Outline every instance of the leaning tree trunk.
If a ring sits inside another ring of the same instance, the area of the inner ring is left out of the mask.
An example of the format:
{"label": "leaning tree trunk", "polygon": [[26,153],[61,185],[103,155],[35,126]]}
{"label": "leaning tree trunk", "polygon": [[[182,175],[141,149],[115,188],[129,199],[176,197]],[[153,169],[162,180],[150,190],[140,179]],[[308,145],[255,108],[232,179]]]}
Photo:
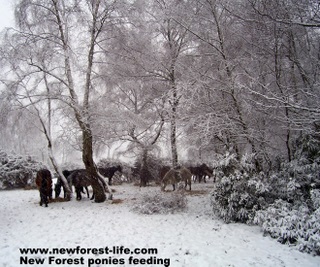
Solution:
{"label": "leaning tree trunk", "polygon": [[65,194],[65,199],[69,201],[71,200],[71,197],[72,193],[66,178],[65,177],[62,172],[62,171],[56,161],[53,155],[52,147],[51,146],[51,142],[48,146],[49,156],[49,160],[50,158],[51,163],[54,168],[55,171],[58,175],[59,176],[58,179],[62,179],[61,180],[64,186]]}
{"label": "leaning tree trunk", "polygon": [[97,168],[93,160],[92,134],[90,129],[88,125],[83,130],[82,128],[83,134],[83,141],[82,156],[83,162],[88,173],[91,179],[93,191],[95,198],[95,202],[100,203],[105,201],[106,199],[105,190],[104,186],[99,178],[99,174],[98,173]]}
{"label": "leaning tree trunk", "polygon": [[[40,112],[38,108],[34,105],[34,103],[30,97],[29,98],[29,99],[33,106],[40,123],[42,127],[42,130],[47,140],[48,146],[47,145],[48,151],[48,155],[52,165],[55,171],[58,175],[58,179],[61,179],[62,183],[63,183],[65,192],[66,194],[66,198],[68,201],[71,200],[71,190],[67,181],[57,163],[54,156],[52,144],[51,131],[51,101],[49,97],[48,98],[48,113],[47,111],[48,117],[48,123],[47,127],[46,125],[40,114]],[[48,96],[50,95],[49,87],[47,81],[46,76],[44,76],[44,79],[46,84]]]}
{"label": "leaning tree trunk", "polygon": [[48,143],[48,150],[49,158],[53,167],[55,171],[58,175],[58,179],[61,179],[65,193],[65,199],[69,201],[70,201],[72,196],[72,192],[68,182],[66,178],[63,174],[61,169],[57,163],[54,156],[52,144],[51,132],[51,128],[52,122],[51,124],[52,113],[51,104],[50,91],[50,87],[47,78],[46,74],[44,72],[44,80],[47,92],[48,98],[47,102],[48,108],[48,123],[47,130],[44,123],[40,116],[40,113],[38,112],[41,123],[43,127],[44,133],[47,139]]}

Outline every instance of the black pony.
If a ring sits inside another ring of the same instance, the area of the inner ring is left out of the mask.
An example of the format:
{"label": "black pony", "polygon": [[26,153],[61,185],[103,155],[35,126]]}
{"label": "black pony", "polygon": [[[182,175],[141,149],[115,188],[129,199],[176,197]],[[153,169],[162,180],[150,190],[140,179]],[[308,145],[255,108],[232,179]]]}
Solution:
{"label": "black pony", "polygon": [[[61,179],[62,178],[58,178],[56,183],[54,187],[55,195],[56,199],[57,198],[59,197],[61,192],[61,188],[63,188],[64,194],[64,198],[66,198],[66,191],[65,186]],[[74,171],[63,170],[62,173],[67,180],[68,184],[70,184],[69,179],[70,174]],[[71,190],[73,189],[71,188],[70,188]]]}
{"label": "black pony", "polygon": [[120,171],[118,172],[122,173],[122,166],[120,165],[115,166],[106,168],[98,168],[100,174],[104,175],[103,176],[108,178],[108,184],[111,185],[112,185],[112,177],[114,176],[115,172]]}
{"label": "black pony", "polygon": [[[76,194],[76,198],[77,200],[81,200],[82,198],[81,193],[85,193],[84,192],[83,188],[85,188],[87,193],[88,198],[90,197],[88,187],[89,186],[92,184],[90,176],[89,176],[87,171],[84,169],[78,169],[80,170],[75,170],[68,176],[68,180],[70,188],[74,185]],[[91,200],[94,199],[94,193],[91,198]]]}
{"label": "black pony", "polygon": [[[192,166],[188,168],[195,177],[195,181],[199,181],[200,184],[202,180],[203,179],[206,184],[206,176],[211,177],[213,173],[213,169],[210,168],[204,163],[198,166],[194,167],[192,167]],[[214,181],[215,183],[215,178]]]}

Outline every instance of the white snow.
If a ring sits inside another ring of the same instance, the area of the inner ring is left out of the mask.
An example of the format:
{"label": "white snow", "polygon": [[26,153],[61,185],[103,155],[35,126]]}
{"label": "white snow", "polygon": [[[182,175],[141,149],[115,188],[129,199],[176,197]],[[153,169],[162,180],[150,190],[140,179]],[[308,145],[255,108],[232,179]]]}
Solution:
{"label": "white snow", "polygon": [[[152,191],[159,192],[160,187],[152,187],[140,188],[131,184],[112,186],[116,190],[113,197],[124,201],[118,204],[111,204],[111,200],[103,203],[94,203],[85,197],[80,201],[60,202],[50,203],[48,208],[39,206],[39,194],[37,190],[25,190],[1,191],[0,212],[0,267],[37,266],[89,266],[89,259],[96,262],[90,266],[135,266],[207,267],[234,266],[239,267],[254,266],[273,267],[284,266],[288,267],[300,266],[309,267],[320,266],[320,258],[300,252],[295,248],[280,244],[273,239],[263,236],[259,227],[240,224],[226,224],[212,215],[209,198],[209,194],[195,195],[188,195],[188,206],[186,211],[173,214],[149,215],[144,215],[133,212],[132,207],[143,195]],[[105,251],[106,247],[121,250],[128,247],[132,251],[136,248],[155,248],[159,251],[157,255],[143,254],[104,254],[96,255],[92,253],[80,254],[29,254],[25,255],[20,252],[20,248],[55,248],[77,248],[82,251],[86,248],[97,248]],[[152,261],[162,258],[163,262],[135,264],[129,262],[130,257]],[[212,184],[193,184],[193,189],[212,190]],[[62,263],[63,259],[75,259],[72,264]],[[43,264],[36,264],[32,259],[43,260]],[[118,260],[118,264],[110,264],[109,260]],[[49,257],[55,257],[56,261],[49,263]],[[30,260],[29,265],[20,259]],[[170,191],[163,194],[172,194]],[[102,258],[105,262],[101,263]]]}

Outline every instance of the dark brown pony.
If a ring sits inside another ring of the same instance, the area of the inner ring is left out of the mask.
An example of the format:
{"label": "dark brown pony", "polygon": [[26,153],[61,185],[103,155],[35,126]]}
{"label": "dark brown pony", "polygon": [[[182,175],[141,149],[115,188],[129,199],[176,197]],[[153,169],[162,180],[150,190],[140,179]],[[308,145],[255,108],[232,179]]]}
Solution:
{"label": "dark brown pony", "polygon": [[[91,186],[92,183],[90,177],[85,169],[78,169],[80,170],[75,170],[68,176],[68,180],[70,188],[74,185],[76,194],[76,198],[77,200],[81,200],[82,198],[81,193],[83,193],[83,188],[85,188],[87,193],[88,198],[90,197],[88,189],[88,186]],[[94,198],[94,193],[91,198],[92,201]]]}
{"label": "dark brown pony", "polygon": [[41,207],[44,203],[46,208],[47,206],[48,208],[48,204],[49,200],[48,199],[52,200],[52,177],[50,171],[46,169],[42,169],[38,171],[36,177],[36,184],[38,189],[40,193],[40,205]]}
{"label": "dark brown pony", "polygon": [[171,168],[170,166],[161,166],[160,171],[159,169],[159,174],[160,182],[166,174]]}

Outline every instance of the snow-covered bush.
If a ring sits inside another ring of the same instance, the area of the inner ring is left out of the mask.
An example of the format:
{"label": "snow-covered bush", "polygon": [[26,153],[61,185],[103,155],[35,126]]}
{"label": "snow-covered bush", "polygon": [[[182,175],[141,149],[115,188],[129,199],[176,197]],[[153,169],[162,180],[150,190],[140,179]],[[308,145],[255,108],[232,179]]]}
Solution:
{"label": "snow-covered bush", "polygon": [[274,203],[263,210],[257,211],[254,220],[255,223],[262,226],[264,233],[276,238],[279,242],[296,246],[302,251],[315,254],[320,255],[320,154],[320,143],[318,139],[310,136],[302,136],[296,140],[296,147],[295,158],[290,162],[286,163],[282,163],[280,169],[268,177],[268,182],[271,187],[270,196],[275,199]]}
{"label": "snow-covered bush", "polygon": [[29,156],[25,157],[14,155],[10,155],[0,149],[0,189],[7,189],[22,188],[31,187],[35,185],[34,181],[36,172],[40,169],[45,167],[43,164],[34,160]]}
{"label": "snow-covered bush", "polygon": [[223,177],[219,183],[218,182],[211,196],[211,205],[215,214],[222,218],[226,222],[238,222],[249,223],[254,218],[255,212],[263,207],[267,204],[267,195],[270,189],[268,185],[264,184],[261,179],[262,174],[251,178],[245,173],[238,172],[227,177]]}
{"label": "snow-covered bush", "polygon": [[215,166],[222,178],[217,184],[212,193],[211,202],[214,213],[227,222],[233,222],[255,223],[261,226],[264,232],[282,243],[298,246],[299,250],[320,255],[320,137],[314,136],[301,136],[291,145],[295,148],[294,158],[289,162],[276,161],[276,167],[266,175],[259,171],[263,163],[255,154],[245,155],[240,159],[233,154],[228,152],[216,161]]}
{"label": "snow-covered bush", "polygon": [[257,211],[254,220],[254,222],[262,227],[264,234],[268,234],[280,242],[284,244],[297,245],[299,250],[320,255],[320,208],[311,213],[307,205],[301,204],[298,206],[294,205],[282,200],[277,200],[266,209],[264,210]]}
{"label": "snow-covered bush", "polygon": [[311,197],[311,199],[314,209],[319,209],[320,207],[320,189],[313,189],[310,191]]}
{"label": "snow-covered bush", "polygon": [[251,222],[255,214],[255,212],[265,206],[269,200],[270,186],[265,181],[265,175],[261,171],[260,174],[256,168],[256,154],[245,154],[240,159],[236,157],[236,155],[228,151],[225,155],[218,158],[216,162],[214,162],[214,168],[220,170],[219,175],[222,177],[215,187],[211,196],[211,205],[215,214],[221,218],[226,222],[240,222],[247,223]]}
{"label": "snow-covered bush", "polygon": [[134,211],[139,213],[146,214],[162,214],[173,213],[177,212],[182,211],[186,208],[187,204],[187,200],[183,191],[179,191],[171,193],[164,193],[160,192],[155,194],[147,194],[143,196],[141,200],[136,203],[133,208]]}
{"label": "snow-covered bush", "polygon": [[308,161],[306,158],[301,158],[290,161],[292,162],[282,164],[282,168],[279,172],[275,172],[269,176],[268,181],[269,184],[272,185],[272,194],[275,199],[281,199],[285,200],[289,202],[297,202],[297,201],[306,203],[310,206],[311,197],[310,193],[313,188],[320,187],[320,178],[319,180],[320,166],[318,160],[313,162]]}
{"label": "snow-covered bush", "polygon": [[252,222],[261,226],[264,232],[284,244],[296,245],[300,251],[317,254],[320,255],[320,187],[319,174],[320,170],[317,158],[311,161],[305,157],[301,157],[288,163],[283,163],[280,170],[270,174],[268,177],[262,173],[257,174],[249,168],[250,164],[245,164],[246,168],[242,168],[243,160],[237,162],[237,169],[232,173],[224,177],[217,183],[212,195],[211,202],[214,213],[227,222]]}
{"label": "snow-covered bush", "polygon": [[225,155],[218,156],[216,161],[213,162],[213,167],[215,170],[215,175],[219,177],[228,176],[231,174],[232,174],[237,170],[239,169],[239,162],[238,162],[236,154],[231,152],[227,151]]}

